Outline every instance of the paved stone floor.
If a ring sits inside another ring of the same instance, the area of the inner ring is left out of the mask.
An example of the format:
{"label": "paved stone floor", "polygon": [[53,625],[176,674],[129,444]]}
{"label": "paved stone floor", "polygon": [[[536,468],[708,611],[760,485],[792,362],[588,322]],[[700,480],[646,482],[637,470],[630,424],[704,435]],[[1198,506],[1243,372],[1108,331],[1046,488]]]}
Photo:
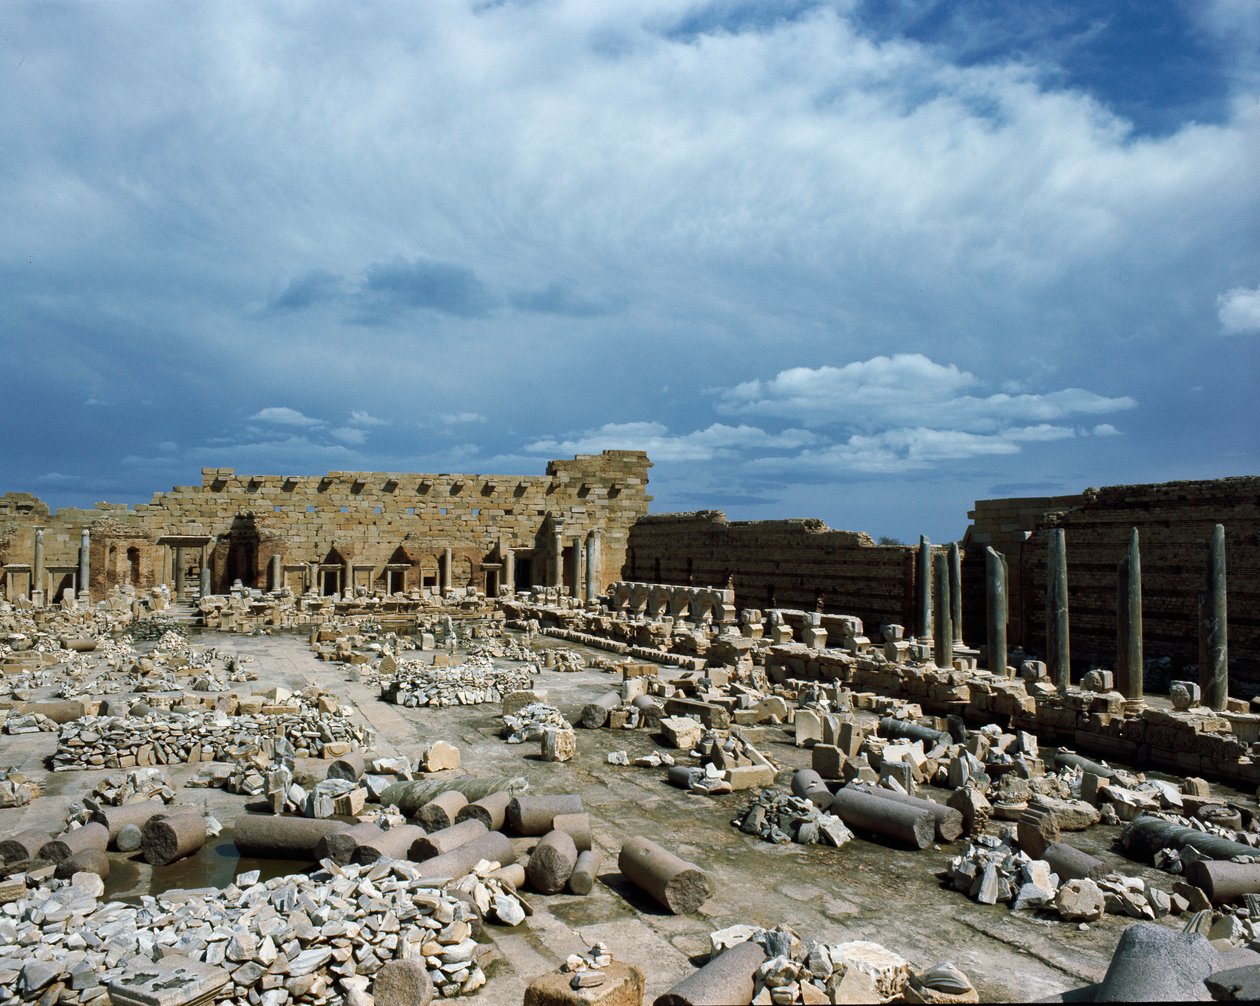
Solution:
{"label": "paved stone floor", "polygon": [[[488,705],[417,711],[379,702],[375,690],[350,680],[348,668],[314,659],[302,635],[243,637],[213,635],[199,640],[253,658],[258,683],[233,686],[242,693],[276,684],[295,689],[311,683],[342,696],[379,734],[377,753],[416,756],[427,743],[441,738],[460,747],[466,775],[526,775],[534,793],[578,792],[592,817],[596,844],[605,856],[601,880],[589,897],[527,895],[536,913],[516,930],[488,925],[486,935],[498,949],[489,984],[475,999],[486,1004],[519,1004],[528,977],[555,968],[569,954],[603,939],[618,959],[640,964],[648,975],[648,1001],[693,970],[706,950],[709,931],[737,923],[788,924],[802,935],[833,942],[865,938],[886,945],[922,968],[949,959],[970,975],[984,1001],[1032,1000],[1100,980],[1126,919],[1110,916],[1086,930],[997,906],[982,906],[942,886],[936,876],[963,845],[909,852],[857,838],[841,849],[761,844],[729,824],[747,797],[740,793],[707,798],[668,786],[664,770],[607,765],[608,751],[625,749],[632,757],[654,749],[653,737],[642,731],[578,730],[578,757],[566,764],[539,761],[535,745],[508,745],[498,737],[497,708]],[[717,894],[694,916],[674,917],[623,884],[615,863],[622,839],[643,834],[712,872]],[[227,884],[238,865],[227,834],[193,861],[155,870],[141,862],[119,862],[110,879],[110,896],[125,897],[168,888]],[[57,829],[68,801],[86,794],[107,771],[45,773],[46,794],[25,808],[0,810],[0,834],[31,827]],[[538,684],[572,721],[589,698],[618,686],[619,676],[587,669],[576,673],[544,671]],[[55,734],[0,736],[0,762],[38,775],[55,747]],[[809,751],[794,748],[788,728],[774,726],[749,731],[761,750],[781,765],[780,783],[786,785],[793,770],[808,764]],[[1129,875],[1161,876],[1110,851],[1119,828],[1097,827],[1071,840]],[[181,789],[180,800],[203,805],[227,825],[242,811],[246,800],[217,790]],[[194,772],[188,765],[165,770],[177,788]],[[516,839],[520,852],[534,840]]]}

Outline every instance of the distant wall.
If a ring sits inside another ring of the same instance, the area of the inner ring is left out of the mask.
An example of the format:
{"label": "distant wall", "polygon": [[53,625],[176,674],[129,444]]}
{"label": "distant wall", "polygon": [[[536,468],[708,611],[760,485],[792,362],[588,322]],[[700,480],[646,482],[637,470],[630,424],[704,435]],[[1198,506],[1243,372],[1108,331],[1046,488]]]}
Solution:
{"label": "distant wall", "polygon": [[[44,527],[44,582],[36,585],[53,593],[78,567],[81,528],[90,529],[89,588],[95,599],[122,583],[143,587],[175,581],[174,558],[180,556],[184,593],[194,592],[203,562],[211,571],[212,590],[222,592],[237,578],[249,586],[267,587],[271,558],[279,555],[284,583],[309,586],[321,567],[351,572],[354,586],[386,587],[390,569],[405,575],[408,590],[439,576],[447,548],[452,551],[451,585],[482,587],[507,574],[505,558],[511,550],[520,588],[545,582],[563,557],[565,583],[572,581],[572,549],[592,531],[600,531],[601,589],[621,576],[629,527],[646,512],[650,497],[646,493],[650,462],[642,451],[608,451],[549,463],[544,476],[362,472],[331,472],[322,476],[247,475],[225,468],[203,468],[201,484],[155,494],[150,503],[133,507],[100,503],[95,509],[64,509],[55,513],[33,495],[12,493],[0,497],[0,558],[14,583],[26,582],[23,567],[33,567],[35,528]],[[556,555],[554,529],[562,524],[563,555]]]}
{"label": "distant wall", "polygon": [[1171,657],[1177,667],[1198,661],[1197,596],[1204,589],[1208,542],[1215,523],[1225,526],[1231,675],[1247,694],[1260,685],[1260,476],[1118,486],[1088,490],[1081,495],[1027,500],[978,500],[965,541],[968,547],[964,567],[965,594],[971,602],[963,624],[973,639],[983,639],[983,547],[989,544],[1006,555],[1010,572],[1012,609],[1009,642],[1040,652],[1045,646],[1046,544],[1050,528],[1063,527],[1067,545],[1071,645],[1074,662],[1114,666],[1117,568],[1135,526],[1140,532],[1145,650],[1147,658]]}
{"label": "distant wall", "polygon": [[647,516],[631,528],[623,579],[695,586],[722,587],[731,579],[738,608],[784,607],[814,610],[821,600],[823,610],[857,615],[872,633],[883,623],[903,623],[911,633],[915,627],[906,620],[914,610],[915,574],[913,546],[879,546],[866,533],[830,530],[821,520],[729,521],[720,510]]}

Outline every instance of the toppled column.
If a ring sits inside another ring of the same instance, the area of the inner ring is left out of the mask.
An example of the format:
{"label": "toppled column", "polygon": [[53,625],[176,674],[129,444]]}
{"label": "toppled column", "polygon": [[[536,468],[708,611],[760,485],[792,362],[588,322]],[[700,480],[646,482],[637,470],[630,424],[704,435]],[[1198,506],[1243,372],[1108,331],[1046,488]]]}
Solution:
{"label": "toppled column", "polygon": [[610,713],[621,705],[621,698],[619,692],[608,692],[598,697],[583,707],[579,720],[581,726],[588,729],[595,729],[602,728],[608,721]]}
{"label": "toppled column", "polygon": [[585,895],[590,893],[593,888],[598,872],[602,865],[602,854],[597,850],[587,850],[579,853],[576,863],[567,884],[570,893],[577,895]]}
{"label": "toppled column", "polygon": [[963,814],[958,810],[931,800],[913,796],[878,786],[861,786],[861,791],[870,793],[879,798],[928,813],[933,818],[936,840],[951,843],[962,835],[964,828]]}
{"label": "toppled column", "polygon": [[418,876],[429,878],[459,878],[471,872],[481,860],[497,862],[504,867],[515,862],[515,854],[510,840],[500,832],[490,831],[449,852],[417,864]]}
{"label": "toppled column", "polygon": [[1230,861],[1196,860],[1185,864],[1184,873],[1187,880],[1204,891],[1214,904],[1223,904],[1240,899],[1249,894],[1260,894],[1260,862],[1238,863]]}
{"label": "toppled column", "polygon": [[939,668],[953,669],[953,647],[954,637],[951,614],[949,556],[942,551],[935,556],[934,641],[934,661]]}
{"label": "toppled column", "polygon": [[916,560],[916,605],[918,637],[925,642],[932,637],[932,569],[931,546],[926,536],[921,535]]}
{"label": "toppled column", "polygon": [[402,825],[381,831],[380,836],[361,840],[354,853],[354,862],[361,864],[371,864],[382,858],[391,859],[407,859],[415,842],[426,834],[424,828],[418,825]]}
{"label": "toppled column", "polygon": [[1061,882],[1085,879],[1096,880],[1106,875],[1108,870],[1105,864],[1095,857],[1066,843],[1054,842],[1047,846],[1039,857],[1049,863],[1052,869],[1059,877]]}
{"label": "toppled column", "polygon": [[760,944],[749,941],[732,947],[710,961],[702,968],[674,986],[654,1001],[654,1006],[722,1006],[751,1003],[754,993],[754,976],[767,957]]}
{"label": "toppled column", "polygon": [[836,792],[828,809],[852,829],[873,833],[905,844],[916,849],[924,849],[933,843],[936,831],[935,819],[928,811],[887,800],[851,786],[845,786]]}
{"label": "toppled column", "polygon": [[635,837],[626,841],[621,848],[618,863],[621,873],[632,883],[674,914],[686,914],[696,911],[713,893],[712,879],[700,868],[668,852],[655,843],[643,837]]}
{"label": "toppled column", "polygon": [[1070,651],[1066,543],[1064,528],[1055,528],[1049,532],[1047,551],[1046,630],[1046,660],[1051,681],[1061,693],[1066,691],[1070,684]]}
{"label": "toppled column", "polygon": [[345,830],[331,833],[319,839],[314,851],[314,857],[318,862],[328,858],[341,867],[351,863],[358,849],[361,844],[370,844],[381,837],[385,831],[373,822],[368,822],[349,827]]}
{"label": "toppled column", "polygon": [[204,817],[195,807],[175,813],[154,815],[142,827],[141,851],[148,864],[160,866],[168,865],[194,853],[203,847],[207,836]]}
{"label": "toppled column", "polygon": [[959,646],[963,645],[962,622],[962,594],[961,555],[957,542],[951,542],[948,551],[950,602],[950,609],[953,643]]}
{"label": "toppled column", "polygon": [[523,836],[541,836],[552,830],[554,819],[558,815],[583,813],[581,796],[573,794],[561,795],[524,795],[513,798],[507,806],[507,822],[514,832]]}
{"label": "toppled column", "polygon": [[440,794],[421,807],[415,816],[416,822],[428,832],[436,832],[450,827],[456,822],[458,812],[470,802],[462,792],[452,789]]}
{"label": "toppled column", "polygon": [[0,863],[13,863],[36,858],[39,854],[40,850],[49,840],[49,833],[37,829],[28,829],[0,840]]}
{"label": "toppled column", "polygon": [[1138,529],[1133,528],[1128,549],[1118,566],[1116,686],[1127,699],[1140,700],[1144,694],[1144,672],[1141,575]]}
{"label": "toppled column", "polygon": [[106,850],[108,842],[108,831],[103,825],[93,822],[76,829],[63,832],[54,839],[48,841],[39,849],[38,856],[57,864],[84,849],[97,849],[102,852]]}
{"label": "toppled column", "polygon": [[1208,553],[1206,590],[1202,599],[1200,619],[1200,683],[1204,705],[1216,711],[1225,710],[1228,694],[1228,670],[1226,564],[1224,527],[1218,523],[1213,530]]}
{"label": "toppled column", "polygon": [[801,769],[794,774],[791,785],[792,793],[796,796],[807,799],[821,810],[825,810],[832,804],[833,796],[825,781],[820,774],[812,769]]}
{"label": "toppled column", "polygon": [[236,847],[242,855],[262,857],[276,857],[296,859],[313,858],[315,847],[324,836],[350,828],[346,822],[333,819],[318,819],[257,814],[243,814],[234,821],[233,836]]}
{"label": "toppled column", "polygon": [[416,838],[410,846],[408,858],[417,861],[427,860],[451,851],[487,832],[486,826],[482,821],[474,819],[466,819],[444,829]]}
{"label": "toppled column", "polygon": [[481,821],[488,830],[500,830],[505,823],[507,807],[513,796],[505,790],[494,793],[468,804],[459,811],[456,818],[457,824],[470,819]]}
{"label": "toppled column", "polygon": [[1008,572],[1005,558],[990,546],[986,546],[986,604],[987,626],[987,666],[991,674],[1004,677],[1007,673],[1007,629],[1009,618]]}
{"label": "toppled column", "polygon": [[576,866],[578,853],[572,838],[565,831],[553,830],[538,842],[530,856],[526,869],[527,878],[534,889],[544,894],[555,894],[563,890]]}

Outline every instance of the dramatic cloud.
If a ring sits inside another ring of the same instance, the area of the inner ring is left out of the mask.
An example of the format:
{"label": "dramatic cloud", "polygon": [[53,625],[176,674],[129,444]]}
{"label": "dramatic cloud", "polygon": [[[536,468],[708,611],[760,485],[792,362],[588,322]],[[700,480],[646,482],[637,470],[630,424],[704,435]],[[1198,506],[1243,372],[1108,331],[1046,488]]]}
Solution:
{"label": "dramatic cloud", "polygon": [[1260,288],[1250,289],[1239,287],[1219,296],[1217,300],[1219,320],[1223,334],[1238,334],[1260,332]]}
{"label": "dramatic cloud", "polygon": [[[1252,472],[1260,458],[1255,425],[1237,421],[1260,365],[1255,333],[1260,191],[1253,162],[1260,143],[1260,8],[1251,0],[1165,4],[965,0],[645,0],[351,5],[178,4],[165,0],[73,5],[11,0],[0,7],[7,56],[0,65],[0,304],[9,414],[40,418],[4,444],[5,490],[42,491],[54,505],[146,499],[156,487],[195,479],[199,464],[537,472],[545,457],[605,444],[652,451],[654,509],[710,504],[750,518],[793,514],[906,535],[926,524],[959,532],[970,503],[994,486],[1059,480],[1071,487]],[[82,475],[73,487],[36,482],[49,471]]]}

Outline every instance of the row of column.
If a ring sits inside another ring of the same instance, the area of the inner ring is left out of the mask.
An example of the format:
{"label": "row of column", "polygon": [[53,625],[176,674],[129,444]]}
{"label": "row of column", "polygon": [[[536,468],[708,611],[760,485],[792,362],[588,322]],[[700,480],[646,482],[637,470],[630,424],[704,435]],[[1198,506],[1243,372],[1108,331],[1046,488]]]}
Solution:
{"label": "row of column", "polygon": [[[933,556],[930,542],[921,535],[917,557],[917,612],[920,641],[932,640],[934,660],[941,667],[952,666],[953,647],[961,643],[961,561],[956,542]],[[1199,673],[1203,704],[1217,711],[1225,709],[1228,696],[1228,628],[1224,526],[1215,525],[1208,545],[1205,590],[1199,596]],[[1115,687],[1128,699],[1139,700],[1144,697],[1144,658],[1139,531],[1133,528],[1127,548],[1117,567]],[[1070,630],[1065,529],[1050,529],[1047,542],[1046,621],[1045,655],[1048,674],[1058,690],[1065,691],[1070,683]],[[1009,601],[1007,561],[991,547],[985,547],[987,665],[991,674],[1007,674]]]}
{"label": "row of column", "polygon": [[[596,601],[599,596],[602,576],[601,533],[600,529],[591,529],[584,538],[576,536],[571,539],[570,576],[572,587],[572,596],[582,598],[588,603]],[[550,587],[563,588],[564,579],[563,558],[565,537],[563,518],[552,518],[552,557]]]}

